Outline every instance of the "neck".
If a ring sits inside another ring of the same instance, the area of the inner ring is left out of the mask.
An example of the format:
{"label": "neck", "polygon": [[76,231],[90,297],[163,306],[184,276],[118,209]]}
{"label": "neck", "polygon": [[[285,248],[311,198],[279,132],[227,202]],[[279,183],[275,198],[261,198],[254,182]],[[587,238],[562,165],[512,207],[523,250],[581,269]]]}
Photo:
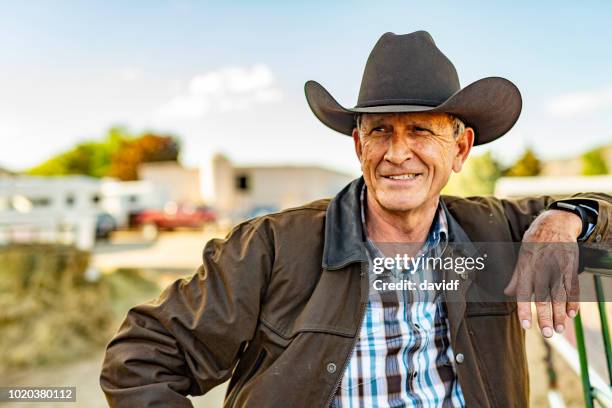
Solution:
{"label": "neck", "polygon": [[367,206],[366,210],[367,230],[368,237],[375,242],[385,242],[422,243],[426,240],[429,230],[436,215],[439,201],[439,195],[417,208],[405,211],[390,211],[381,207],[379,203],[369,194],[366,197]]}

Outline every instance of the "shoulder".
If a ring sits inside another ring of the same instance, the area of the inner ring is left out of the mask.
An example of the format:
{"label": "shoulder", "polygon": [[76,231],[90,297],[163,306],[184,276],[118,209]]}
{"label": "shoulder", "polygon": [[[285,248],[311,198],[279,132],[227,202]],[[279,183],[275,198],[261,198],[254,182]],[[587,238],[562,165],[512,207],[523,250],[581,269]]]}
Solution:
{"label": "shoulder", "polygon": [[441,198],[447,208],[449,213],[473,240],[486,240],[482,234],[496,233],[507,228],[507,219],[503,205],[500,199],[489,196],[459,197],[450,196],[442,196]]}
{"label": "shoulder", "polygon": [[322,241],[324,234],[324,230],[325,218],[330,199],[321,199],[304,205],[257,217],[243,222],[237,228],[241,226],[257,231],[258,234],[268,242],[290,239],[299,238],[305,242],[318,239]]}
{"label": "shoulder", "polygon": [[502,201],[496,197],[488,196],[479,196],[463,197],[443,195],[441,198],[451,213],[456,214],[475,212],[486,212],[490,213],[492,210],[499,211],[503,211]]}
{"label": "shoulder", "polygon": [[330,199],[321,199],[304,205],[287,209],[277,212],[260,216],[246,221],[244,222],[256,228],[260,227],[264,224],[268,223],[277,224],[283,224],[301,221],[315,220],[325,216]]}

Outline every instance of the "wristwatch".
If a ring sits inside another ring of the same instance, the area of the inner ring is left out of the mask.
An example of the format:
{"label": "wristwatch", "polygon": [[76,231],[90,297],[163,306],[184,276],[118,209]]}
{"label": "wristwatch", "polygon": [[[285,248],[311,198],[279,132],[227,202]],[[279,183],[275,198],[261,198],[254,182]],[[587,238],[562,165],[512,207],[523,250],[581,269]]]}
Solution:
{"label": "wristwatch", "polygon": [[549,209],[556,209],[571,212],[579,216],[582,222],[582,229],[577,239],[578,242],[582,242],[587,239],[595,228],[598,216],[598,211],[590,206],[582,203],[573,203],[565,201],[555,201],[549,207]]}

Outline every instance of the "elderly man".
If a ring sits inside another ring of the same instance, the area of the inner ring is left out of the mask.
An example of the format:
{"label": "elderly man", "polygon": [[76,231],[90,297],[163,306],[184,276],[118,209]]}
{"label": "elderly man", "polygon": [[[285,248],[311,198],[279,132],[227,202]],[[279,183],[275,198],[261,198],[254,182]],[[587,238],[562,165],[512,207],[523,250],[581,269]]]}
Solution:
{"label": "elderly man", "polygon": [[[202,265],[191,279],[177,281],[165,290],[158,300],[133,308],[108,347],[100,382],[112,407],[191,407],[186,395],[200,395],[230,378],[225,406],[256,407],[445,407],[449,406],[500,407],[528,406],[528,380],[523,329],[531,327],[530,291],[537,283],[536,270],[519,266],[509,282],[516,262],[500,262],[453,281],[452,285],[410,294],[407,289],[376,294],[374,260],[394,252],[384,244],[417,244],[417,252],[477,242],[609,242],[610,197],[594,192],[559,201],[544,197],[512,201],[478,197],[466,199],[439,195],[452,173],[460,171],[474,145],[486,143],[504,135],[518,119],[522,102],[516,86],[502,78],[485,78],[461,89],[454,66],[439,50],[429,34],[421,31],[406,35],[384,34],[375,46],[366,65],[357,107],[345,110],[316,81],[306,83],[306,98],[315,115],[327,126],[352,137],[363,174],[333,198],[250,220],[236,226],[224,240],[212,240],[205,246]],[[577,315],[577,300],[566,297],[537,303],[538,323],[544,337],[564,330],[566,318]],[[518,305],[505,299],[467,301],[469,283],[483,278],[503,284],[508,295],[523,294]],[[434,267],[414,264],[410,273],[415,282],[442,282],[460,275]],[[392,269],[390,277],[400,269],[396,265]]]}

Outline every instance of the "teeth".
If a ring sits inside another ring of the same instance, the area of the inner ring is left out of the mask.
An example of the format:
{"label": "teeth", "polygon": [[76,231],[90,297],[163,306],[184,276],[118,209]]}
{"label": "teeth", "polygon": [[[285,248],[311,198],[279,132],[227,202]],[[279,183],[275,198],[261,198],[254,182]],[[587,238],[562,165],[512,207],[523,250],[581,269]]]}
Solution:
{"label": "teeth", "polygon": [[409,174],[405,174],[393,176],[388,176],[388,178],[396,180],[409,180],[413,179],[418,175],[415,173],[407,173]]}

